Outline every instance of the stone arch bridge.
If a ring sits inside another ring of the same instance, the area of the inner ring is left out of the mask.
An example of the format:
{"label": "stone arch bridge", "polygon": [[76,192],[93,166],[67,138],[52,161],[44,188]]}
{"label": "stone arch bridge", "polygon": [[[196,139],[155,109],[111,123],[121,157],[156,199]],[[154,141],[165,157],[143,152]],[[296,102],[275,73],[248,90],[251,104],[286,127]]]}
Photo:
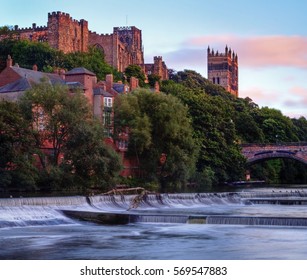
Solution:
{"label": "stone arch bridge", "polygon": [[262,161],[275,158],[288,158],[299,161],[307,165],[307,142],[293,142],[293,143],[259,144],[241,144],[242,150],[242,154],[246,157],[248,166],[249,165]]}

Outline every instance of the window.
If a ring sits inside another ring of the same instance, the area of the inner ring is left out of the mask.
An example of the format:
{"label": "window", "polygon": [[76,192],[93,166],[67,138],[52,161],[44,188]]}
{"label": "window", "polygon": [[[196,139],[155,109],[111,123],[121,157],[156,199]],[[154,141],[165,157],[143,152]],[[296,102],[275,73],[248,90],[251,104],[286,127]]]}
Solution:
{"label": "window", "polygon": [[220,84],[220,79],[221,78],[217,77],[217,84]]}
{"label": "window", "polygon": [[106,97],[104,97],[104,107],[112,107],[112,98]]}
{"label": "window", "polygon": [[111,112],[105,111],[104,110],[103,117],[104,133],[106,137],[111,137],[112,131],[112,119]]}

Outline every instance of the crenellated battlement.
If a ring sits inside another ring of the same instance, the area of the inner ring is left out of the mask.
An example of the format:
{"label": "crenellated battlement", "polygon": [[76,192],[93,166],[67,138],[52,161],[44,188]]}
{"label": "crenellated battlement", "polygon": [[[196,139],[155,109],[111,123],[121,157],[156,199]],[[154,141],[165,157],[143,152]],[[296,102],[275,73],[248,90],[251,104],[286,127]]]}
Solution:
{"label": "crenellated battlement", "polygon": [[70,14],[58,11],[56,13],[55,11],[51,13],[48,13],[48,18],[53,17],[62,17],[71,18],[70,15]]}
{"label": "crenellated battlement", "polygon": [[154,60],[161,60],[162,62],[162,56],[154,56]]}
{"label": "crenellated battlement", "polygon": [[237,54],[233,53],[235,52],[230,49],[232,48],[228,48],[228,47],[226,44],[225,51],[224,53],[220,53],[217,51],[215,52],[213,48],[211,50],[209,46],[208,47],[207,51],[208,57],[228,57],[234,60],[235,61],[237,61],[238,57]]}
{"label": "crenellated battlement", "polygon": [[100,34],[96,32],[90,31],[89,30],[89,35],[97,36],[106,37],[111,37],[114,35],[111,33],[112,34],[108,33],[104,33]]}
{"label": "crenellated battlement", "polygon": [[54,18],[58,20],[61,19],[63,19],[72,23],[81,25],[88,24],[88,22],[86,20],[82,19],[78,21],[78,20],[72,18],[69,13],[66,13],[58,11],[59,12],[56,12],[48,13],[48,21],[52,20]]}
{"label": "crenellated battlement", "polygon": [[114,27],[114,31],[131,31],[132,30],[134,26],[124,26],[120,27]]}
{"label": "crenellated battlement", "polygon": [[26,32],[41,31],[45,31],[47,30],[47,26],[36,26],[35,22],[34,24],[33,22],[32,27],[23,28],[19,28],[19,26],[17,25],[14,26],[14,31],[19,32]]}

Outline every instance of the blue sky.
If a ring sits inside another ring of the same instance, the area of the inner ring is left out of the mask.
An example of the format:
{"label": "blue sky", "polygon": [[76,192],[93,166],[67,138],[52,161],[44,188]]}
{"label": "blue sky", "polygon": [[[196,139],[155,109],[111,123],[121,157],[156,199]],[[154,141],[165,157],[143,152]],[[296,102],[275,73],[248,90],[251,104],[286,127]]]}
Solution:
{"label": "blue sky", "polygon": [[0,26],[17,24],[21,27],[30,27],[34,22],[38,25],[47,25],[47,12],[60,11],[68,13],[76,20],[84,19],[88,21],[90,30],[100,33],[112,33],[113,27],[118,26],[133,25],[142,30],[145,58],[145,62],[151,62],[154,55],[162,55],[168,67],[176,70],[191,69],[197,71],[207,78],[207,65],[206,50],[208,46],[222,52],[226,44],[238,54],[239,62],[239,97],[249,96],[260,106],[266,106],[279,109],[286,115],[293,117],[307,116],[307,0],[265,0],[252,1],[236,0],[229,1],[223,0],[218,1],[206,0],[131,0],[127,1],[121,0],[29,0],[25,1],[17,0],[12,0],[1,3],[0,18]]}

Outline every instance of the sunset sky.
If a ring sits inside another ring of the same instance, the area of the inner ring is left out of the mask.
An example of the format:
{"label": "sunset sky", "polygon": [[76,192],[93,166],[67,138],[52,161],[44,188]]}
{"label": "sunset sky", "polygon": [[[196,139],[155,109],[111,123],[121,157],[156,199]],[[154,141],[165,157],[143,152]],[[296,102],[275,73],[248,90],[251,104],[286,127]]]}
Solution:
{"label": "sunset sky", "polygon": [[108,0],[26,0],[10,0],[1,2],[0,19],[0,26],[17,24],[21,27],[29,27],[35,22],[38,26],[47,25],[47,12],[60,11],[68,13],[76,20],[84,19],[89,22],[89,29],[98,33],[112,33],[114,26],[135,26],[142,30],[145,58],[145,62],[152,62],[155,55],[161,55],[169,68],[177,70],[192,69],[207,77],[207,62],[206,51],[208,46],[223,53],[226,45],[238,54],[239,64],[239,96],[244,97],[248,96],[261,107],[266,106],[279,109],[286,115],[293,117],[307,116],[307,0],[260,0],[256,1],[236,0],[225,0],[215,1],[209,0]]}

